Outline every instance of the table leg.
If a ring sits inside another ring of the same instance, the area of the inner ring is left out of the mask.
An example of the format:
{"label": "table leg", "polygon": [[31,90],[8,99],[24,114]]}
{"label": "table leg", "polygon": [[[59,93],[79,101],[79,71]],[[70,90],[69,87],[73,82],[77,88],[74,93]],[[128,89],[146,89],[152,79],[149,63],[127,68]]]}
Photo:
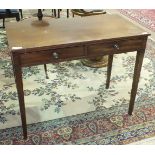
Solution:
{"label": "table leg", "polygon": [[113,55],[109,55],[108,57],[108,61],[107,72],[107,76],[106,85],[106,89],[108,89],[110,84],[110,80],[112,67],[113,57]]}
{"label": "table leg", "polygon": [[5,28],[5,18],[3,18],[3,28]]}
{"label": "table leg", "polygon": [[144,56],[145,50],[140,50],[142,51],[137,51],[136,60],[135,64],[134,73],[132,87],[130,100],[128,114],[131,115],[132,115],[133,110],[134,106],[135,99],[137,91],[138,85],[139,80],[140,76],[141,69]]}
{"label": "table leg", "polygon": [[23,132],[24,139],[27,139],[27,132],[26,117],[25,107],[24,98],[23,84],[22,75],[22,68],[20,63],[20,59],[19,56],[15,56],[14,58],[13,56],[13,67],[15,79],[17,90],[19,102],[20,112],[22,124]]}
{"label": "table leg", "polygon": [[47,71],[47,66],[48,65],[44,64],[44,68],[46,77],[46,79],[49,79]]}

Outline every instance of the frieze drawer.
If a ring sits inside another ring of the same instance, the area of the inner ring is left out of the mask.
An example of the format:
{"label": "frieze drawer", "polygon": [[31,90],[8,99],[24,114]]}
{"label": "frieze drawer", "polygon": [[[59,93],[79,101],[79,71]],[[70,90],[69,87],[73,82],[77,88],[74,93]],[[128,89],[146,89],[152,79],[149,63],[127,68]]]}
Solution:
{"label": "frieze drawer", "polygon": [[78,46],[74,47],[71,47],[55,49],[49,50],[35,51],[22,53],[20,56],[21,60],[22,66],[37,65],[45,63],[46,65],[46,63],[59,62],[67,60],[75,59],[76,57],[76,59],[80,58],[84,56],[84,51],[83,46]]}
{"label": "frieze drawer", "polygon": [[129,40],[116,40],[108,42],[109,41],[102,43],[92,44],[88,46],[87,47],[87,52],[89,56],[94,55],[111,54],[115,53],[115,54],[124,52],[128,52],[138,50],[142,48],[143,48],[143,44],[144,40],[140,39],[131,39],[133,40],[127,39]]}
{"label": "frieze drawer", "polygon": [[63,60],[68,60],[77,58],[77,59],[82,57],[83,55],[84,57],[84,50],[83,46],[78,46],[74,47],[62,48],[53,50],[53,55],[52,53],[53,60],[58,60],[56,59]]}

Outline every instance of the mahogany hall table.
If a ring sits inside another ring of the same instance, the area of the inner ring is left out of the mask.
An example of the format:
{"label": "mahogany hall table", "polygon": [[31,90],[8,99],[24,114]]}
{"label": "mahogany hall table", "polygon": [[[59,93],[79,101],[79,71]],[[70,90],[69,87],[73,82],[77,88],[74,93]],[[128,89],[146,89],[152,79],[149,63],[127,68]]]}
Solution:
{"label": "mahogany hall table", "polygon": [[24,139],[28,138],[27,137],[27,129],[25,107],[23,86],[22,73],[22,67],[44,64],[51,63],[55,63],[64,61],[69,60],[73,60],[87,58],[93,58],[98,56],[109,55],[107,71],[107,75],[106,88],[109,88],[113,57],[113,54],[116,54],[128,52],[137,52],[134,73],[131,94],[129,106],[128,114],[131,115],[133,110],[140,74],[141,68],[146,46],[147,39],[150,34],[147,33],[142,29],[132,23],[117,15],[107,15],[101,16],[96,16],[84,18],[56,19],[44,18],[43,21],[39,21],[35,18],[27,19],[17,23],[7,23],[6,26],[7,37],[11,54],[14,73],[18,95]]}

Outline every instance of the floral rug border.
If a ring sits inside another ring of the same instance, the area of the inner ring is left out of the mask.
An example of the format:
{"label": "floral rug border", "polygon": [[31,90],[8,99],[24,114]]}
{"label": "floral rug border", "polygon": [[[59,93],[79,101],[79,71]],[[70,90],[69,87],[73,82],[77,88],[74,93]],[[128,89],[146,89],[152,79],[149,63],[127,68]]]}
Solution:
{"label": "floral rug border", "polygon": [[[134,21],[138,22],[141,26],[142,25],[147,28],[153,31],[155,31],[155,22],[153,20],[149,19],[146,17],[140,15],[140,12],[136,17],[134,14],[130,14],[132,13],[130,12],[135,13],[133,12],[137,10],[127,9],[122,9],[118,10],[120,13],[126,16]],[[148,24],[149,23],[151,24]]]}

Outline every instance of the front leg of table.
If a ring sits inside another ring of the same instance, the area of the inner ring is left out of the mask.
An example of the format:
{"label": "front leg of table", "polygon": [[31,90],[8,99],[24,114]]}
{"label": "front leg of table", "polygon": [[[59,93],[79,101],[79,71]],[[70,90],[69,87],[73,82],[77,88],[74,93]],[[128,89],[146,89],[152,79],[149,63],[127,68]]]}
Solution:
{"label": "front leg of table", "polygon": [[27,132],[26,117],[25,107],[24,96],[23,86],[22,73],[22,68],[20,60],[20,56],[17,54],[18,55],[13,55],[12,57],[14,74],[15,76],[15,81],[17,89],[18,96],[19,102],[20,111],[22,124],[23,133],[24,139],[27,139]]}
{"label": "front leg of table", "polygon": [[107,72],[107,76],[106,85],[106,89],[108,89],[110,84],[110,80],[112,67],[113,57],[113,55],[109,55],[108,57],[108,61]]}
{"label": "front leg of table", "polygon": [[134,71],[134,73],[132,87],[130,100],[128,114],[131,115],[132,115],[133,110],[134,106],[135,99],[137,91],[139,79],[140,78],[140,74],[142,66],[142,64],[144,56],[145,50],[141,50],[137,51],[135,66]]}

